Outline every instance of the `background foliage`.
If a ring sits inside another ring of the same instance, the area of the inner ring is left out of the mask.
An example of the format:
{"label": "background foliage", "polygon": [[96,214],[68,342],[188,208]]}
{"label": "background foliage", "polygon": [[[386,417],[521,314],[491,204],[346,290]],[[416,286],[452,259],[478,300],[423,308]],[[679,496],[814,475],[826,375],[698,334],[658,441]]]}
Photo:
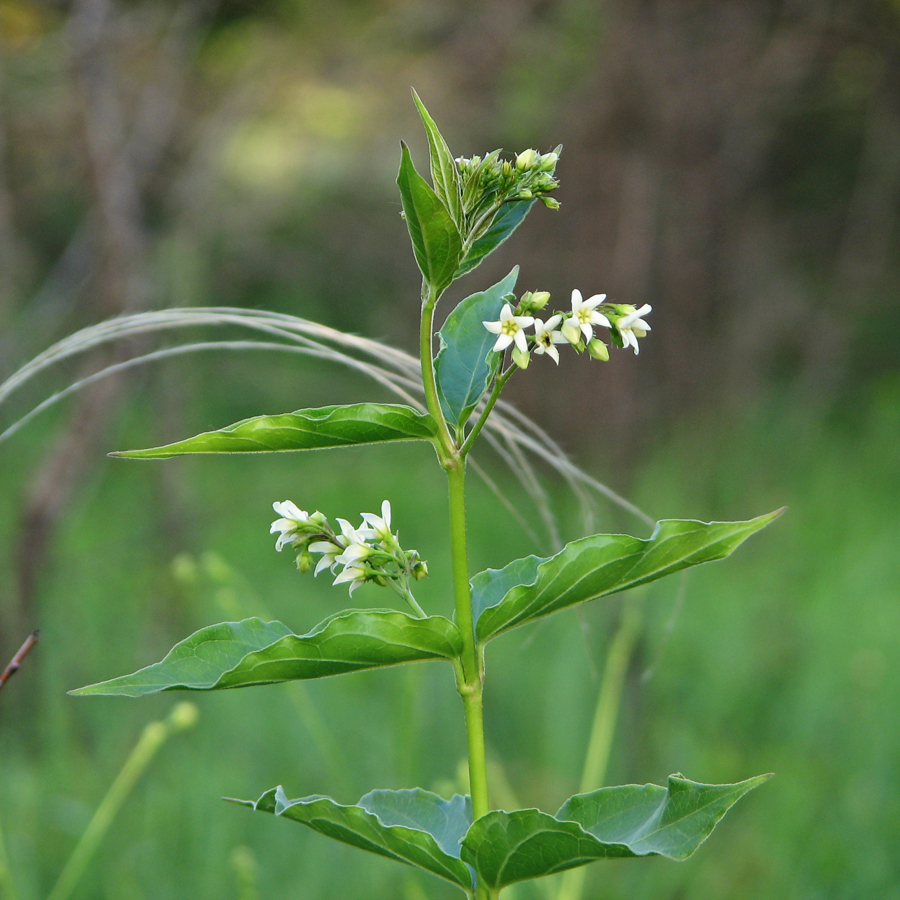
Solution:
{"label": "background foliage", "polygon": [[[413,2],[32,2],[1,0],[0,18],[0,378],[70,330],[122,311],[208,303],[285,310],[414,348],[419,288],[394,185],[402,136],[423,163],[426,151],[407,86],[414,84],[457,152],[563,144],[559,214],[538,209],[465,289],[486,287],[524,260],[518,285],[566,298],[572,287],[654,307],[653,330],[638,360],[621,353],[602,369],[531,367],[509,390],[582,464],[656,517],[745,518],[788,503],[790,513],[726,564],[602,603],[491,644],[487,731],[507,797],[551,811],[577,787],[608,637],[622,609],[640,606],[643,624],[611,764],[610,782],[660,782],[671,770],[722,783],[762,770],[778,775],[715,834],[716,848],[681,865],[608,862],[590,868],[589,890],[613,898],[900,898],[896,866],[900,681],[889,665],[900,649],[897,554],[900,294],[900,6],[892,0],[834,3],[524,0],[478,4]],[[64,691],[159,660],[173,642],[213,620],[271,614],[301,633],[344,603],[325,585],[298,579],[267,536],[271,500],[288,498],[350,518],[390,496],[404,540],[430,560],[424,600],[439,610],[449,583],[441,539],[431,528],[446,517],[443,487],[423,445],[259,461],[204,459],[142,464],[105,459],[107,450],[164,443],[250,415],[359,399],[359,385],[333,369],[252,354],[185,359],[97,386],[0,445],[0,655],[5,663],[31,628],[42,627],[42,643],[1,697],[0,813],[21,898],[42,898],[145,721],[165,714],[172,699],[74,701]],[[86,898],[442,896],[443,887],[323,840],[217,802],[218,795],[249,797],[280,781],[292,797],[322,791],[349,802],[373,785],[453,790],[464,742],[448,673],[417,668],[203,698],[200,727],[163,751],[80,888]],[[541,549],[485,489],[472,490],[472,571]],[[64,382],[111,361],[109,356],[49,377],[5,409],[2,426]],[[642,523],[602,506],[598,528],[644,534]],[[552,481],[565,540],[581,535],[574,510]],[[523,644],[549,661],[543,676],[521,664]],[[483,460],[526,514],[512,479],[488,457]],[[356,721],[375,734],[362,752]],[[374,588],[353,597],[378,606]]]}

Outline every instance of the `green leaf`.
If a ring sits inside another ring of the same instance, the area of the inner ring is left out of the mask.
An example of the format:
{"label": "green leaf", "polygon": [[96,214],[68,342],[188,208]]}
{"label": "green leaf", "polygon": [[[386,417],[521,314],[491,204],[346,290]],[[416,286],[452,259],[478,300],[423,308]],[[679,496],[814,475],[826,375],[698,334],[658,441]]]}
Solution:
{"label": "green leaf", "polygon": [[460,176],[455,160],[437,126],[416,92],[413,88],[413,97],[427,134],[429,144],[431,176],[435,191],[459,229],[463,221]]}
{"label": "green leaf", "polygon": [[279,787],[267,792],[257,801],[235,801],[252,808],[299,822],[331,838],[430,872],[467,890],[472,891],[472,873],[460,858],[460,842],[472,822],[470,798],[456,795],[448,801],[435,794],[420,789],[397,791],[373,791],[366,795],[354,806],[344,806],[327,797],[313,796],[290,801]]}
{"label": "green leaf", "polygon": [[71,691],[72,695],[121,695],[135,697],[170,690],[213,690],[317,678],[410,662],[456,658],[462,650],[461,634],[453,623],[442,617],[415,618],[405,613],[392,610],[346,610],[327,619],[306,635],[295,635],[279,622],[266,623],[256,618],[206,627],[177,644],[162,661],[132,674]]}
{"label": "green leaf", "polygon": [[664,520],[659,522],[650,538],[643,540],[625,535],[594,535],[572,542],[551,558],[529,557],[514,561],[501,570],[488,569],[471,579],[477,640],[484,641],[517,626],[573,605],[641,585],[691,566],[727,557],[749,536],[767,525],[782,513],[778,511],[744,522],[705,523],[693,520]]}
{"label": "green leaf", "polygon": [[495,890],[518,881],[541,877],[604,858],[658,855],[681,861],[687,858],[700,846],[733,803],[772,776],[764,775],[731,785],[703,785],[673,774],[668,780],[668,788],[652,785],[631,785],[607,788],[570,798],[554,817],[536,810],[490,813],[476,821],[463,840],[462,859],[470,863],[487,886]]}
{"label": "green leaf", "polygon": [[390,441],[411,440],[433,441],[437,426],[431,416],[402,405],[363,403],[302,410],[287,414],[255,417],[243,420],[217,431],[203,433],[186,440],[155,448],[118,452],[109,455],[124,458],[155,459],[190,454],[289,451],[322,449]]}
{"label": "green leaf", "polygon": [[517,200],[505,203],[496,214],[490,227],[482,236],[475,241],[455,272],[454,278],[458,278],[467,273],[479,265],[483,259],[505,241],[522,222],[532,207],[534,200]]}
{"label": "green leaf", "polygon": [[440,347],[435,360],[435,373],[440,403],[448,422],[457,426],[463,425],[485,393],[501,362],[502,354],[491,351],[498,336],[485,329],[483,321],[497,321],[506,298],[514,290],[519,270],[517,265],[504,279],[486,290],[472,295],[464,300],[451,312],[439,333]]}
{"label": "green leaf", "polygon": [[401,164],[397,180],[406,221],[417,263],[427,283],[438,293],[450,284],[459,263],[462,247],[460,234],[446,207],[434,191],[415,169],[406,144],[401,142],[402,152]]}

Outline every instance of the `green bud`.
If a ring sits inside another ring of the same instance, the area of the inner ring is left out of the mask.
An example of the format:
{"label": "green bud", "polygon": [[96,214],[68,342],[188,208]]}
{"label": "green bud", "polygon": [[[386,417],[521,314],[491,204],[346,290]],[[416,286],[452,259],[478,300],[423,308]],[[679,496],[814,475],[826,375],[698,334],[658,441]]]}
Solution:
{"label": "green bud", "polygon": [[559,158],[558,154],[555,152],[551,152],[543,155],[540,158],[539,167],[542,172],[552,172],[554,170]]}
{"label": "green bud", "polygon": [[518,193],[518,198],[527,200],[533,198],[533,194],[531,190],[527,189],[521,189]]}
{"label": "green bud", "polygon": [[530,315],[535,312],[542,310],[548,304],[550,297],[550,293],[545,291],[534,292],[528,291],[522,295],[516,308],[516,315]]}
{"label": "green bud", "polygon": [[516,168],[520,171],[527,171],[533,168],[539,160],[539,157],[533,149],[528,149],[518,155],[516,161]]}
{"label": "green bud", "polygon": [[513,171],[511,164],[507,161],[502,162],[501,170],[502,174],[507,177],[511,175]]}
{"label": "green bud", "polygon": [[588,343],[587,349],[590,356],[595,359],[602,361],[608,361],[610,356],[608,347],[602,340],[595,338]]}
{"label": "green bud", "polygon": [[304,548],[302,552],[297,555],[296,560],[297,569],[303,574],[307,573],[312,567],[314,559],[309,550]]}
{"label": "green bud", "polygon": [[530,360],[530,355],[528,351],[521,351],[519,347],[514,345],[512,352],[512,358],[516,365],[524,370],[528,367]]}
{"label": "green bud", "polygon": [[423,560],[419,560],[414,565],[411,572],[412,576],[417,581],[421,581],[429,575],[426,562]]}
{"label": "green bud", "polygon": [[555,199],[551,197],[542,196],[539,198],[546,208],[553,210],[556,210],[560,208],[560,203]]}

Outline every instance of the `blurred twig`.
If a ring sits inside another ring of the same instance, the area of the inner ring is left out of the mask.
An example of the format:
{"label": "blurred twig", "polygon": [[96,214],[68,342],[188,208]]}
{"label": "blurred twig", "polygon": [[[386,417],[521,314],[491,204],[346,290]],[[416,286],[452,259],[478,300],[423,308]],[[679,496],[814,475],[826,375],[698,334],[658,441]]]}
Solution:
{"label": "blurred twig", "polygon": [[11,676],[19,669],[22,662],[30,651],[39,640],[39,631],[36,630],[30,634],[21,647],[4,670],[0,676],[0,690],[4,686]]}

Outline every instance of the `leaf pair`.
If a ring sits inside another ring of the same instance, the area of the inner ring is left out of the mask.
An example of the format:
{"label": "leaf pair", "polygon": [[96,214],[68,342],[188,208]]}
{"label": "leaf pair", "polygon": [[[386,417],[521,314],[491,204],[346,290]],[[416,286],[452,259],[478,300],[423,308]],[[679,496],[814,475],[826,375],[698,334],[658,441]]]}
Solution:
{"label": "leaf pair", "polygon": [[344,806],[321,795],[290,801],[280,787],[269,791],[257,801],[235,801],[255,809],[291,819],[337,840],[419,868],[471,891],[474,871],[482,884],[495,891],[515,882],[537,878],[604,858],[658,855],[684,861],[699,847],[731,806],[770,776],[764,775],[731,785],[704,785],[673,775],[665,788],[655,785],[633,785],[605,788],[568,799],[554,817],[535,809],[492,812],[473,823],[470,799],[456,795],[448,801],[424,790],[372,791],[353,806]]}

